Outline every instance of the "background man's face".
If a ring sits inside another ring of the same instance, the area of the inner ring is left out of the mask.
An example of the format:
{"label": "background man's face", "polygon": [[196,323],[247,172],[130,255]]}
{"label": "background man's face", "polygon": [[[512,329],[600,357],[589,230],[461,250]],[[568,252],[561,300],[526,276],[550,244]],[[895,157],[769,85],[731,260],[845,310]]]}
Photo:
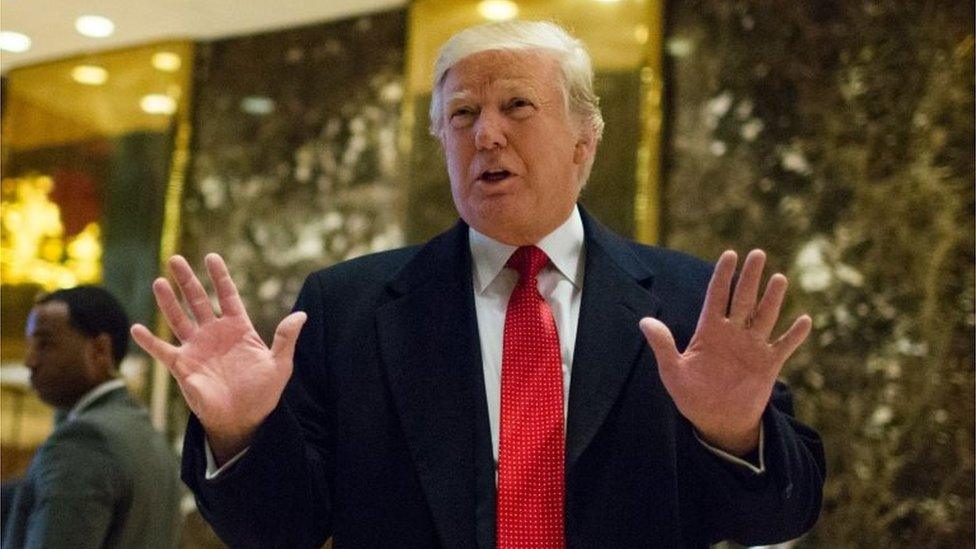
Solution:
{"label": "background man's face", "polygon": [[68,305],[57,300],[36,305],[31,311],[27,324],[27,352],[26,365],[31,371],[31,383],[42,400],[55,407],[68,408],[95,384],[90,374],[90,354],[91,339],[70,325]]}
{"label": "background man's face", "polygon": [[446,156],[454,202],[462,218],[479,232],[511,245],[532,244],[559,226],[570,214],[580,191],[580,175],[591,148],[579,145],[581,132],[567,111],[563,90],[563,76],[556,60],[541,51],[486,51],[466,57],[449,70],[442,85],[443,131],[441,137]]}

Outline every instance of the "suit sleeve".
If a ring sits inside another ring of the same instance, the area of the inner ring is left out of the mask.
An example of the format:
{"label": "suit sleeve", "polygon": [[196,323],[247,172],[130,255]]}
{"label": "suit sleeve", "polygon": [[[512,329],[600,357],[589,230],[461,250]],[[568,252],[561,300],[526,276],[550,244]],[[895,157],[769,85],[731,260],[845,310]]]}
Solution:
{"label": "suit sleeve", "polygon": [[59,429],[44,445],[35,459],[38,467],[35,477],[35,497],[26,527],[24,548],[98,548],[103,546],[112,521],[114,506],[126,493],[121,471],[108,450],[105,440],[95,428],[82,422],[72,422]]}
{"label": "suit sleeve", "polygon": [[708,528],[712,542],[729,539],[744,545],[766,545],[798,538],[813,526],[819,515],[826,468],[822,443],[817,433],[794,418],[791,394],[785,385],[777,383],[762,419],[765,439],[764,448],[765,474],[758,474],[729,463],[710,452],[699,443],[686,441],[687,461],[691,467],[692,490],[702,519]]}
{"label": "suit sleeve", "polygon": [[332,505],[331,482],[333,466],[333,418],[326,367],[323,296],[314,274],[307,279],[295,307],[307,313],[308,317],[297,342],[293,373],[281,401],[259,428],[250,447],[237,463],[212,480],[205,479],[206,463],[203,428],[195,417],[190,417],[184,443],[182,478],[195,494],[199,509],[221,539],[232,547],[320,547],[331,534]]}

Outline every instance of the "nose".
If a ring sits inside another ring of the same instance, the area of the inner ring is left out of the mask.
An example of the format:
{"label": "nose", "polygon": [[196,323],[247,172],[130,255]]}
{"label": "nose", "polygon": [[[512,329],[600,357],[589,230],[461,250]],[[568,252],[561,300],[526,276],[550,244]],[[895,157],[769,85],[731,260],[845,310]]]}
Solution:
{"label": "nose", "polygon": [[507,143],[505,120],[501,113],[488,109],[483,109],[475,123],[475,144],[478,150],[488,150],[505,147]]}

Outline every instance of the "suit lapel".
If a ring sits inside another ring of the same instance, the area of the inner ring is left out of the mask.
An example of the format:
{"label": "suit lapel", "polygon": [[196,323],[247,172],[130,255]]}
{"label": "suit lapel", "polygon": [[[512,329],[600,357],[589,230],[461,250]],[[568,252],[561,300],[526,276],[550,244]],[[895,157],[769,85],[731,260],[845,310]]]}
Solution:
{"label": "suit lapel", "polygon": [[377,322],[382,353],[393,397],[416,469],[443,545],[452,547],[475,546],[475,521],[476,405],[484,406],[484,394],[476,395],[477,376],[482,374],[479,341],[474,306],[466,225],[459,222],[455,228],[427,244],[388,286],[396,297],[378,310]]}
{"label": "suit lapel", "polygon": [[630,250],[627,243],[594,220],[580,207],[586,235],[586,253],[583,289],[572,370],[566,445],[567,473],[571,472],[573,467],[592,440],[617,399],[646,342],[638,328],[638,321],[645,316],[656,316],[660,308],[660,301],[648,291],[652,280],[652,273]]}

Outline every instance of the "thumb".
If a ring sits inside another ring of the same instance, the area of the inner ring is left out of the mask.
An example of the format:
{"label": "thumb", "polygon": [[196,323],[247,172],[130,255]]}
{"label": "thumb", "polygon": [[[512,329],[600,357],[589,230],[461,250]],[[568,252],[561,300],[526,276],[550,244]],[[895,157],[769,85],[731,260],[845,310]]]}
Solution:
{"label": "thumb", "polygon": [[277,326],[272,345],[270,349],[276,363],[280,364],[285,363],[290,366],[293,360],[296,343],[300,332],[307,319],[307,314],[302,311],[296,311],[284,318]]}
{"label": "thumb", "polygon": [[660,367],[666,368],[670,368],[676,365],[681,356],[677,349],[673,336],[667,326],[660,321],[650,317],[645,317],[640,321],[639,326],[654,354]]}

